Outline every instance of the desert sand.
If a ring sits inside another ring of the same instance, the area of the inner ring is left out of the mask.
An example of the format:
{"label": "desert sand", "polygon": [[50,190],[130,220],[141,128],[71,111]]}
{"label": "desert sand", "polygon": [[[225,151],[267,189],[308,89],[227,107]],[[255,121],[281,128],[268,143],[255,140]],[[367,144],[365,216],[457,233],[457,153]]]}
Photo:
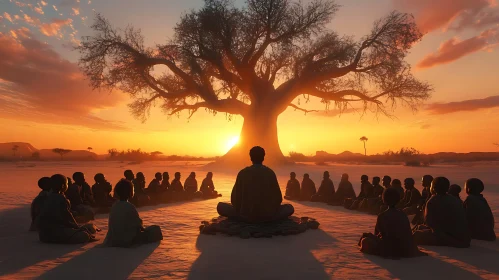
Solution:
{"label": "desert sand", "polygon": [[[438,247],[422,247],[430,256],[396,261],[361,254],[356,246],[361,232],[372,231],[377,217],[321,204],[293,202],[297,216],[307,216],[317,218],[321,224],[320,229],[295,236],[243,240],[237,237],[215,236],[200,236],[198,228],[201,221],[217,216],[215,207],[218,202],[228,200],[236,173],[215,172],[214,182],[216,187],[224,196],[219,199],[154,206],[138,209],[145,224],[157,224],[162,227],[164,238],[162,242],[131,249],[111,248],[96,248],[104,239],[107,228],[107,215],[98,215],[95,223],[103,230],[98,236],[101,240],[94,243],[82,245],[51,245],[39,243],[37,234],[28,231],[30,221],[29,204],[39,191],[36,184],[39,177],[60,173],[68,176],[77,171],[85,172],[88,182],[93,183],[93,174],[103,172],[111,183],[116,183],[126,169],[143,172],[148,182],[156,172],[182,172],[183,179],[192,171],[197,171],[199,183],[208,171],[199,163],[183,163],[152,162],[132,165],[118,162],[27,162],[21,163],[0,163],[0,279],[7,279],[136,279],[153,278],[176,279],[412,279],[499,279],[499,244],[473,240],[471,248],[461,249]],[[340,165],[324,166],[298,165],[292,168],[276,169],[283,190],[290,171],[295,171],[300,179],[303,173],[308,172],[318,186],[323,170],[329,170],[337,187],[341,173],[348,172],[358,194],[360,175],[381,176],[386,174],[399,179],[413,176],[418,182],[423,174],[446,175],[453,183],[462,185],[468,177],[480,177],[486,184],[485,196],[497,218],[499,213],[499,169],[497,165],[453,166],[437,166],[425,168],[414,168],[399,166],[352,166]]]}

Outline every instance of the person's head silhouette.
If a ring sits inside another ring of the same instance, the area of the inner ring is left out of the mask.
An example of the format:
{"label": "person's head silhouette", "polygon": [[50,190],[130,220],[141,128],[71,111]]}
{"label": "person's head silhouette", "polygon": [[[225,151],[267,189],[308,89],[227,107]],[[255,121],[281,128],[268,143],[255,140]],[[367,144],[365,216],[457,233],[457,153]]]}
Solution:
{"label": "person's head silhouette", "polygon": [[262,164],[264,160],[265,155],[265,151],[262,147],[258,146],[254,146],[256,147],[251,148],[250,153],[250,157],[253,164]]}

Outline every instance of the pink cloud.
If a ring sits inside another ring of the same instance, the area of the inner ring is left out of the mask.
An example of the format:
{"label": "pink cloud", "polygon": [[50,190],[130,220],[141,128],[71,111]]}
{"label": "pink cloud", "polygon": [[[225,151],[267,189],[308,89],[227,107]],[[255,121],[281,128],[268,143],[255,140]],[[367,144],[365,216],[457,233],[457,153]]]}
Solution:
{"label": "pink cloud", "polygon": [[415,16],[419,26],[424,32],[430,32],[439,29],[445,29],[449,28],[459,30],[467,28],[480,28],[499,23],[499,8],[495,0],[393,0],[396,9],[398,9],[413,13]]}
{"label": "pink cloud", "polygon": [[123,129],[122,124],[98,118],[94,115],[95,111],[115,106],[125,101],[125,95],[121,93],[113,93],[94,91],[88,84],[77,65],[66,60],[53,50],[51,46],[32,38],[25,29],[23,33],[16,31],[17,39],[10,35],[0,34],[0,59],[0,118],[19,119],[45,123],[77,125],[98,129]]}
{"label": "pink cloud", "polygon": [[499,38],[499,27],[494,29],[490,29],[483,32],[477,36],[461,41],[456,38],[449,39],[448,41],[444,42],[436,52],[428,55],[421,60],[417,65],[418,68],[428,68],[443,64],[447,64],[457,60],[463,57],[482,50],[487,49],[491,50],[493,48],[497,46],[497,41]]}
{"label": "pink cloud", "polygon": [[40,28],[40,32],[45,35],[48,36],[59,36],[63,35],[60,32],[62,28],[62,27],[70,25],[73,21],[74,20],[67,18],[69,19],[55,19],[53,20],[49,23],[41,24]]}
{"label": "pink cloud", "polygon": [[499,107],[499,95],[498,95],[480,99],[476,99],[445,103],[436,103],[428,105],[426,109],[430,114],[437,115],[447,114],[465,111],[474,111],[491,108]]}
{"label": "pink cloud", "polygon": [[12,17],[9,13],[5,12],[4,11],[3,18],[4,18],[12,23],[13,21]]}

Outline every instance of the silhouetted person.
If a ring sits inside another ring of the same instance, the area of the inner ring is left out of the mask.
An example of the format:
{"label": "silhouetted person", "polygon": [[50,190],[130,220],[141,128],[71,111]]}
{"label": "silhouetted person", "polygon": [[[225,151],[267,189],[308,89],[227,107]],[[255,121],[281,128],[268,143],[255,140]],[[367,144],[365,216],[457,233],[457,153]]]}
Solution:
{"label": "silhouetted person", "polygon": [[50,192],[51,188],[51,179],[48,177],[43,177],[38,180],[38,186],[41,190],[37,197],[32,201],[30,210],[31,218],[32,221],[30,227],[30,231],[36,231],[38,230],[35,222],[37,217],[38,217],[42,210],[45,202]]}
{"label": "silhouetted person", "polygon": [[282,199],[282,195],[276,175],[273,170],[263,165],[265,154],[265,150],[257,146],[250,149],[250,157],[253,165],[245,168],[238,173],[234,187],[231,196],[231,201],[232,205],[227,203],[219,203],[217,208],[219,215],[227,217],[237,219],[252,223],[256,223],[273,221],[285,219],[294,213],[294,209],[292,205],[288,204],[281,205]]}
{"label": "silhouetted person", "polygon": [[286,188],[286,190],[284,198],[290,200],[299,200],[300,198],[300,182],[296,179],[296,175],[295,171],[290,173],[290,178],[287,183]]}
{"label": "silhouetted person", "polygon": [[329,204],[336,206],[340,206],[343,205],[346,199],[354,199],[356,196],[355,192],[351,183],[349,180],[349,175],[345,173],[346,174],[342,174],[342,176],[336,192],[334,196],[333,195],[333,199]]}
{"label": "silhouetted person", "polygon": [[198,191],[198,185],[195,172],[191,172],[189,176],[186,179],[184,183],[184,187],[185,193],[188,199],[198,198],[202,198],[202,193]]}
{"label": "silhouetted person", "polygon": [[385,189],[381,184],[380,186],[381,178],[376,176],[372,178],[373,193],[373,197],[380,198],[380,200],[382,200],[382,196]]}
{"label": "silhouetted person", "polygon": [[462,189],[459,185],[455,184],[452,184],[449,189],[448,194],[449,194],[457,198],[462,202],[463,202],[460,196]]}
{"label": "silhouetted person", "polygon": [[184,188],[180,180],[181,179],[181,175],[179,171],[174,174],[174,178],[171,183],[171,187],[173,198],[176,201],[180,201],[185,199],[185,193]]}
{"label": "silhouetted person", "polygon": [[95,214],[90,204],[85,203],[89,199],[85,196],[89,196],[88,191],[84,193],[83,191],[85,180],[83,172],[75,172],[73,175],[74,182],[69,185],[69,180],[67,180],[69,186],[66,191],[66,196],[70,203],[72,212],[76,219],[80,222],[84,223],[94,219]]}
{"label": "silhouetted person", "polygon": [[73,181],[74,179],[73,185],[75,184],[80,186],[81,188],[80,194],[82,199],[83,203],[90,206],[95,206],[95,203],[92,190],[90,186],[86,181],[84,173],[80,172],[75,172],[73,175]]}
{"label": "silhouetted person", "polygon": [[383,206],[382,195],[385,189],[384,187],[380,185],[381,179],[382,178],[375,176],[377,177],[373,177],[372,181],[373,189],[372,197],[368,198],[367,201],[368,213],[378,215],[380,212],[381,206]]}
{"label": "silhouetted person", "polygon": [[316,194],[311,197],[311,201],[317,202],[321,202],[326,203],[331,202],[335,193],[334,185],[331,179],[330,180],[330,175],[328,171],[325,171],[323,175],[323,179],[319,188]]}
{"label": "silhouetted person", "polygon": [[438,177],[433,180],[431,189],[436,193],[430,198],[426,205],[424,219],[424,225],[420,225],[414,232],[414,237],[417,244],[422,245],[447,246],[462,248],[466,248],[470,246],[470,235],[465,211],[460,201],[447,193],[450,186],[449,180],[444,177]]}
{"label": "silhouetted person", "polygon": [[99,173],[94,176],[94,179],[95,183],[92,187],[92,191],[93,193],[96,206],[100,208],[110,208],[115,201],[111,194],[112,190],[112,185],[107,181],[103,173]]}
{"label": "silhouetted person", "polygon": [[301,184],[301,188],[300,192],[301,200],[308,201],[310,201],[312,196],[316,194],[317,191],[316,190],[315,184],[311,179],[309,175],[310,174],[305,173],[303,176],[303,179]]}
{"label": "silhouetted person", "polygon": [[162,188],[161,185],[163,178],[162,174],[160,172],[156,172],[158,173],[155,173],[155,177],[149,184],[146,190],[148,194],[153,195],[153,196],[157,195],[162,191],[161,188]]}
{"label": "silhouetted person", "polygon": [[417,205],[412,207],[408,209],[404,209],[404,212],[408,215],[415,215],[412,221],[412,224],[417,225],[424,223],[424,210],[427,202],[431,196],[431,191],[430,191],[432,180],[433,182],[433,177],[430,175],[424,175],[421,180],[423,188],[422,193],[421,191],[422,196],[420,201]]}
{"label": "silhouetted person", "polygon": [[125,179],[131,182],[133,182],[135,180],[135,176],[132,170],[126,170],[125,169],[124,174]]}
{"label": "silhouetted person", "polygon": [[[373,194],[373,187],[372,185],[369,181],[369,177],[366,175],[362,175],[361,178],[361,191],[358,196],[356,200],[353,201],[350,208],[351,210],[355,210],[359,209],[360,210],[361,205],[364,200],[368,198],[371,198]],[[367,207],[367,203],[363,203],[366,205]]]}
{"label": "silhouetted person", "polygon": [[420,252],[413,239],[410,224],[405,214],[396,208],[396,204],[401,200],[399,194],[394,188],[387,188],[383,194],[383,202],[389,208],[378,216],[375,228],[374,233],[364,233],[359,242],[360,250],[365,253],[393,259],[422,256],[427,254]]}
{"label": "silhouetted person", "polygon": [[59,174],[51,176],[51,182],[52,190],[44,204],[43,208],[37,219],[37,224],[39,231],[39,238],[41,242],[48,243],[85,243],[94,239],[92,234],[96,231],[91,232],[92,226],[84,226],[80,227],[73,216],[70,209],[71,209],[70,203],[64,195],[68,186],[68,181],[66,177]]}
{"label": "silhouetted person", "polygon": [[222,196],[223,195],[219,194],[218,193],[215,189],[213,179],[213,174],[212,172],[208,172],[205,179],[203,179],[200,189],[200,191],[202,194],[204,198],[214,198]]}
{"label": "silhouetted person", "polygon": [[408,209],[409,209],[420,202],[421,198],[421,195],[419,191],[415,187],[415,180],[412,178],[406,178],[404,181],[404,186],[406,190],[404,194],[404,199],[399,203],[398,208],[403,209],[401,210]]}
{"label": "silhouetted person", "polygon": [[135,179],[133,180],[134,192],[135,195],[133,197],[132,202],[136,207],[140,207],[149,204],[151,198],[147,195],[145,186],[146,184],[146,179],[143,173],[142,172],[138,172]]}
{"label": "silhouetted person", "polygon": [[169,174],[168,172],[163,172],[162,177],[163,178],[161,184],[161,188],[162,186],[163,191],[170,191],[170,187],[171,187],[169,180],[170,179]]}
{"label": "silhouetted person", "polygon": [[134,186],[129,180],[120,180],[115,187],[115,195],[120,199],[113,206],[109,215],[108,226],[108,231],[105,239],[102,245],[104,247],[129,247],[133,245],[137,245],[155,242],[162,240],[163,238],[161,230],[159,226],[152,226],[145,228],[134,205],[127,201],[134,196]]}
{"label": "silhouetted person", "polygon": [[464,206],[465,210],[471,237],[473,239],[492,241],[496,241],[496,235],[494,230],[495,222],[493,214],[487,201],[481,193],[484,191],[484,185],[482,181],[476,178],[468,179],[465,185],[465,189],[468,196],[464,202]]}

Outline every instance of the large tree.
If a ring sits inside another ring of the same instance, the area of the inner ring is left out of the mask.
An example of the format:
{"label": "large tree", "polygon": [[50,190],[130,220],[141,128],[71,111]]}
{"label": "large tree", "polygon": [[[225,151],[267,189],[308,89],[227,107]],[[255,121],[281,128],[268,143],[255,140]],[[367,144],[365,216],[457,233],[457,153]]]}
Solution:
{"label": "large tree", "polygon": [[189,118],[200,109],[242,116],[244,120],[239,143],[220,160],[225,161],[239,160],[243,154],[246,161],[248,148],[254,145],[264,146],[269,158],[276,162],[286,161],[278,144],[277,117],[289,107],[307,112],[296,100],[314,98],[320,99],[326,110],[335,108],[343,111],[352,103],[359,103],[356,107],[388,115],[395,104],[401,102],[413,109],[430,96],[431,86],[414,78],[409,65],[405,60],[409,49],[423,37],[411,15],[394,12],[375,22],[369,34],[359,40],[340,35],[327,28],[338,8],[334,1],[314,0],[306,4],[290,0],[247,0],[242,7],[237,7],[229,0],[205,0],[202,8],[183,15],[174,29],[174,37],[165,44],[147,47],[139,30],[129,27],[123,30],[114,28],[106,19],[98,14],[92,27],[96,33],[92,36],[84,37],[79,47],[81,67],[95,88],[114,88],[129,93],[135,100],[130,106],[132,114],[142,120],[147,119],[151,107],[158,103],[167,114],[174,115],[187,110]]}

